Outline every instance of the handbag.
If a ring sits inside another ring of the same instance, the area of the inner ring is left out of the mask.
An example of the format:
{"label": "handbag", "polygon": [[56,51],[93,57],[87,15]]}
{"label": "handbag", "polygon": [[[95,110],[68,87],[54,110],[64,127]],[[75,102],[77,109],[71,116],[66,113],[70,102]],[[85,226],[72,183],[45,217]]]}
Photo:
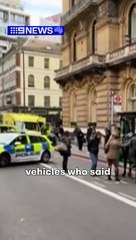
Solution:
{"label": "handbag", "polygon": [[61,142],[61,143],[58,144],[55,148],[56,151],[60,152],[64,151],[68,151],[68,149],[66,145],[67,144],[65,144]]}

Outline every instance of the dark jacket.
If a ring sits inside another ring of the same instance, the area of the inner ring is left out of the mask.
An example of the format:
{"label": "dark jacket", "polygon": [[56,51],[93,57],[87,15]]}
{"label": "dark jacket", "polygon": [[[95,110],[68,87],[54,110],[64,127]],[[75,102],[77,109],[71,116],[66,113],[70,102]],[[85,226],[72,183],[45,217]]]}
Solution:
{"label": "dark jacket", "polygon": [[130,162],[134,164],[136,167],[136,136],[132,137],[131,141],[130,139],[129,150],[129,158]]}
{"label": "dark jacket", "polygon": [[78,131],[76,137],[77,135],[77,140],[83,142],[84,140],[84,135],[82,131]]}
{"label": "dark jacket", "polygon": [[111,130],[107,131],[105,137],[105,141],[104,145],[106,145],[111,135],[111,131],[109,131]]}
{"label": "dark jacket", "polygon": [[88,150],[89,152],[94,154],[98,154],[99,150],[100,139],[98,138],[96,137],[98,136],[95,136],[89,140],[88,146]]}
{"label": "dark jacket", "polygon": [[63,136],[61,140],[61,142],[65,144],[66,145],[68,150],[66,151],[61,151],[61,155],[66,155],[71,156],[71,141],[69,137]]}
{"label": "dark jacket", "polygon": [[107,154],[109,150],[110,149],[105,148],[106,145],[111,135],[111,131],[107,129],[106,132],[104,145],[105,150],[104,148],[105,154]]}
{"label": "dark jacket", "polygon": [[92,128],[90,126],[87,131],[86,138],[86,139],[88,143],[92,134]]}
{"label": "dark jacket", "polygon": [[64,131],[63,127],[61,127],[59,128],[59,132],[62,136],[64,133]]}
{"label": "dark jacket", "polygon": [[[130,158],[129,157],[129,153],[131,150],[130,151],[131,146],[129,144],[128,146],[124,148],[125,147],[122,148],[123,154],[124,159]],[[132,138],[133,138],[133,135],[131,133],[127,134],[126,136],[124,136],[122,140],[123,144],[125,144],[130,143]]]}

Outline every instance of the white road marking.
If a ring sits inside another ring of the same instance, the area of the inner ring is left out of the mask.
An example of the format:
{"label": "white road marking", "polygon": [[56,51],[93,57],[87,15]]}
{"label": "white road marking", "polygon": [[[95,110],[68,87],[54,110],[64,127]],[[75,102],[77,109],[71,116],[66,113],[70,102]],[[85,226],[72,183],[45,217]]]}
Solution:
{"label": "white road marking", "polygon": [[134,201],[136,201],[136,198],[133,197],[124,193],[120,192],[117,193],[124,197],[128,198]]}
{"label": "white road marking", "polygon": [[126,184],[128,184],[128,182],[121,180],[121,183]]}
{"label": "white road marking", "polygon": [[[82,179],[78,178],[74,176],[65,175],[66,177],[71,179],[82,184],[91,188],[102,193],[115,199],[128,205],[132,207],[136,208],[136,202],[135,202],[131,200],[116,193],[110,191],[101,187],[97,186],[94,184],[86,181]],[[49,169],[52,169],[52,167],[46,164],[42,163],[39,164]]]}
{"label": "white road marking", "polygon": [[103,188],[106,188],[106,186],[95,181],[91,182]]}
{"label": "white road marking", "polygon": [[105,182],[104,180],[105,184],[110,185],[114,185],[116,183],[112,181],[109,181],[105,180]]}
{"label": "white road marking", "polygon": [[95,176],[95,179],[99,181],[100,179],[100,178]]}
{"label": "white road marking", "polygon": [[20,221],[21,222],[25,221],[25,219],[23,218],[21,218]]}

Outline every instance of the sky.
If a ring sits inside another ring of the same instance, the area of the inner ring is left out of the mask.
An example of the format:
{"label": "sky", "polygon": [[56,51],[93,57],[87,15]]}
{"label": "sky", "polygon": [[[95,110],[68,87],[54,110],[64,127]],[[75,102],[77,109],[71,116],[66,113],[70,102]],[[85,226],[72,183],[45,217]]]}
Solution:
{"label": "sky", "polygon": [[24,10],[31,15],[31,25],[38,25],[39,23],[39,18],[42,17],[46,17],[57,14],[57,13],[61,13],[62,9],[62,0],[22,0],[22,3],[24,7]]}

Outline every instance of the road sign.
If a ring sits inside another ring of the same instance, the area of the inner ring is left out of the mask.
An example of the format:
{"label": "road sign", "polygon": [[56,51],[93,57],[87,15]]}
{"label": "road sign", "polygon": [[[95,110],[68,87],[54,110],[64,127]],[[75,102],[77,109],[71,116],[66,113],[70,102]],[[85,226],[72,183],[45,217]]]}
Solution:
{"label": "road sign", "polygon": [[114,95],[114,104],[116,104],[120,105],[122,102],[121,97],[118,95]]}

